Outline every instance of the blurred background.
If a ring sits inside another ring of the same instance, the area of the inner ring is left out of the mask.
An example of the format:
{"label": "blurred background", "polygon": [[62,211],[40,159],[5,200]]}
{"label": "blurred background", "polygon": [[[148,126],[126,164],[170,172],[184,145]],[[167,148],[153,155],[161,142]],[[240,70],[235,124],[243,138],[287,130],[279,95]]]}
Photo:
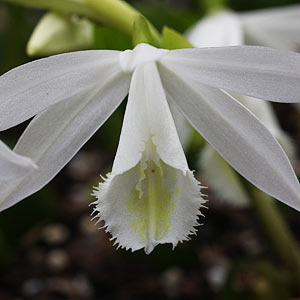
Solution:
{"label": "blurred background", "polygon": [[[191,241],[180,244],[173,252],[170,245],[159,245],[149,257],[142,250],[133,253],[115,249],[110,241],[110,235],[99,229],[90,221],[91,207],[87,206],[93,199],[90,195],[93,186],[97,185],[100,174],[104,175],[109,172],[117,147],[125,105],[123,104],[62,171],[45,187],[39,192],[0,214],[0,300],[13,299],[150,299],[231,299],[297,299],[297,294],[290,286],[289,277],[269,242],[254,212],[250,209],[240,209],[220,203],[208,188],[209,200],[197,236],[193,236]],[[0,0],[0,74],[31,60],[26,54],[26,44],[34,28],[45,11],[4,4]],[[166,24],[182,33],[203,15],[203,2],[188,0],[152,1],[130,1],[136,7],[159,29]],[[282,128],[293,138],[297,150],[295,162],[296,173],[300,175],[300,113],[293,106],[277,104],[273,106]],[[236,11],[242,11],[300,3],[295,0],[230,0],[227,5]],[[98,48],[126,49],[131,46],[131,41],[126,36],[109,29],[107,34],[117,38],[100,40]],[[300,218],[299,213],[280,203],[276,203],[296,238],[300,243]],[[2,132],[0,138],[12,147],[28,123],[24,123],[15,128]],[[194,148],[187,153],[190,169],[197,169],[197,154]],[[200,181],[209,186],[199,171],[196,175]]]}

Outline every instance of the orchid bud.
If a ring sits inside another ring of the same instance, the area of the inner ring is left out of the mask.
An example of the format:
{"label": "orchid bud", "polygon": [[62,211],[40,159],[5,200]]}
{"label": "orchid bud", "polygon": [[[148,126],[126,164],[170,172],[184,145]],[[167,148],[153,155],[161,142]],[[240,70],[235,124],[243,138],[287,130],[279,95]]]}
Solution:
{"label": "orchid bud", "polygon": [[67,52],[89,49],[94,47],[94,25],[86,19],[80,18],[75,15],[71,16],[68,16],[54,12],[49,12],[44,15],[36,27],[27,45],[27,54],[30,56],[47,56]]}

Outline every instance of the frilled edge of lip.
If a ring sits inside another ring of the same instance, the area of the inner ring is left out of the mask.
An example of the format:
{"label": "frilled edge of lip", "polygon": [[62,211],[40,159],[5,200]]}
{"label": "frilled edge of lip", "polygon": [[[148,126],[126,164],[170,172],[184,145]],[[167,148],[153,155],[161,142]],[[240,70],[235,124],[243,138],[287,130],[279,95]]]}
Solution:
{"label": "frilled edge of lip", "polygon": [[[161,239],[147,240],[142,241],[137,238],[138,234],[128,224],[130,217],[132,220],[132,214],[126,213],[126,203],[121,202],[117,205],[113,202],[118,200],[112,199],[107,202],[108,197],[106,193],[113,193],[117,194],[113,186],[115,181],[119,180],[121,175],[125,177],[127,173],[139,166],[140,161],[134,168],[122,174],[115,175],[108,173],[106,178],[102,177],[102,181],[98,186],[94,188],[92,195],[98,199],[90,204],[95,206],[92,213],[93,217],[92,220],[97,220],[95,225],[104,220],[105,224],[98,229],[104,229],[112,235],[111,241],[114,241],[113,245],[122,249],[134,251],[144,248],[146,254],[150,254],[156,245],[160,244],[171,243],[173,250],[179,242],[190,240],[190,236],[196,234],[197,230],[196,226],[199,226],[198,219],[204,216],[200,210],[207,207],[203,205],[208,201],[202,198],[207,196],[200,191],[203,187],[195,178],[193,172],[189,170],[185,172],[166,165],[166,168],[174,169],[174,172],[178,172],[176,176],[181,173],[183,182],[181,183],[181,187],[184,191],[179,200],[172,194],[172,201],[181,201],[176,203],[173,215],[170,214],[170,233]],[[146,179],[145,172],[147,168],[147,163],[141,165],[142,171],[139,180],[132,185],[136,192],[141,196],[141,182]],[[179,191],[174,185],[174,193]],[[128,232],[123,231],[126,226],[128,227]],[[124,202],[128,201],[125,195]],[[130,238],[126,238],[127,234]],[[119,209],[119,213],[116,211]]]}

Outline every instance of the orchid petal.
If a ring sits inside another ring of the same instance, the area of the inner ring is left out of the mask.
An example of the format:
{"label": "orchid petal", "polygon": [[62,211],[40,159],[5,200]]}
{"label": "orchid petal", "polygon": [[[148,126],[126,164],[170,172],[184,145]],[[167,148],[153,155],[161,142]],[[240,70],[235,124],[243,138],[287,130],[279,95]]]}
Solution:
{"label": "orchid petal", "polygon": [[20,123],[32,117],[46,108],[61,101],[85,92],[96,86],[115,71],[115,65],[119,65],[119,51],[107,51],[91,50],[58,55],[47,58],[37,60],[18,67],[6,73],[0,77],[0,88],[1,92],[0,99],[0,113],[1,117],[0,124],[0,130],[4,130]]}
{"label": "orchid petal", "polygon": [[15,151],[20,154],[25,155],[32,158],[40,168],[25,178],[5,185],[0,184],[0,209],[2,210],[14,204],[40,189],[50,181],[78,151],[84,144],[105,121],[119,105],[128,92],[130,76],[119,71],[108,78],[97,87],[85,93],[81,93],[76,97],[73,96],[69,99],[49,108],[45,111],[35,117],[23,134],[15,147]]}
{"label": "orchid petal", "polygon": [[290,206],[300,211],[300,187],[298,181],[287,157],[278,143],[272,135],[252,113],[233,98],[224,92],[201,84],[196,85],[181,78],[178,75],[160,66],[160,72],[163,83],[168,95],[177,105],[180,110],[191,124],[221,155],[228,162],[243,176],[260,189]]}
{"label": "orchid petal", "polygon": [[156,66],[152,63],[148,63],[145,67],[137,68],[133,75],[132,81],[129,94],[128,107],[126,111],[118,148],[112,171],[113,174],[120,174],[134,167],[140,161],[145,145],[149,138],[149,131],[151,134],[153,142],[156,146],[159,155],[165,163],[175,168],[186,171],[188,168],[187,162],[173,121]]}
{"label": "orchid petal", "polygon": [[300,102],[300,55],[296,53],[282,51],[264,47],[244,46],[236,46],[234,47],[208,48],[195,49],[173,50],[160,58],[159,62],[164,66],[181,77],[194,82],[211,86],[255,97],[278,102]]}
{"label": "orchid petal", "polygon": [[30,159],[24,156],[19,155],[11,150],[1,141],[0,142],[0,181],[7,181],[17,179],[24,176],[29,174],[32,171],[37,168],[37,167],[34,162]]}
{"label": "orchid petal", "polygon": [[186,34],[189,41],[195,46],[200,48],[203,47],[210,47],[229,46],[240,45],[244,44],[243,37],[243,31],[242,24],[237,14],[230,11],[225,10],[213,14],[206,17],[202,19],[191,28]]}
{"label": "orchid petal", "polygon": [[199,183],[195,179],[187,164],[165,96],[155,63],[149,63],[135,69],[132,79],[129,94],[119,145],[111,174],[108,174],[108,178],[95,189],[94,194],[97,198],[95,211],[97,219],[105,221],[106,231],[110,232],[116,244],[123,248],[135,250],[145,248],[145,252],[149,254],[157,244],[172,243],[174,248],[179,241],[187,240],[189,234],[195,234],[198,215],[202,215],[199,210],[204,202],[201,196]]}

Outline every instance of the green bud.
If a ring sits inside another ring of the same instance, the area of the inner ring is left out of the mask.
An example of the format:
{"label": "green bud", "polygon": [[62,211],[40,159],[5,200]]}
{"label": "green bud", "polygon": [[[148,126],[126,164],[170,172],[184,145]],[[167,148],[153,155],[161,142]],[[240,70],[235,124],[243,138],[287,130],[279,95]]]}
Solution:
{"label": "green bud", "polygon": [[80,18],[76,15],[68,16],[53,12],[49,12],[44,15],[36,27],[27,45],[27,54],[30,56],[46,56],[66,52],[89,49],[94,48],[94,24],[87,20],[88,19]]}

